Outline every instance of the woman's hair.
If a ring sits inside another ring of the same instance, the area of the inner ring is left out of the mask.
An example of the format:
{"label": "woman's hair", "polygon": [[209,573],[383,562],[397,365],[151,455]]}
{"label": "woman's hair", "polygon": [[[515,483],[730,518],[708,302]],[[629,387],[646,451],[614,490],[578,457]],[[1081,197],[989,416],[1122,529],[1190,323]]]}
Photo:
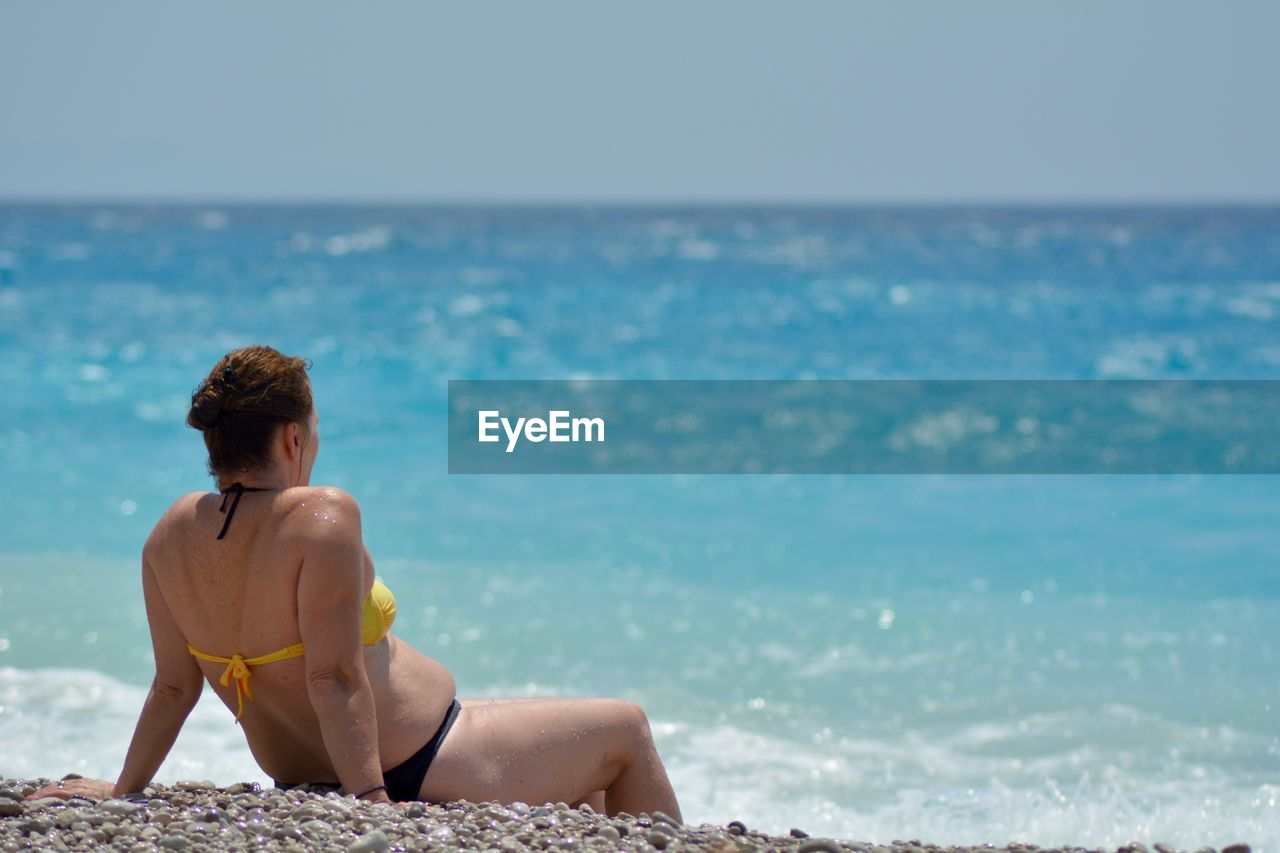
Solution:
{"label": "woman's hair", "polygon": [[307,371],[311,364],[302,358],[287,356],[268,346],[254,345],[231,351],[221,358],[193,393],[186,424],[202,432],[209,453],[208,468],[212,476],[256,469],[269,464],[271,443],[281,425],[294,421],[307,428],[313,402]]}

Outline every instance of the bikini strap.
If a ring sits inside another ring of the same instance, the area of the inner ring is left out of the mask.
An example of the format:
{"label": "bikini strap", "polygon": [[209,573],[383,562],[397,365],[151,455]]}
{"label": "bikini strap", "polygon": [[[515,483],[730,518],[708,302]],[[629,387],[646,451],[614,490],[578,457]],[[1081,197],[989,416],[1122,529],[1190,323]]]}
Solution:
{"label": "bikini strap", "polygon": [[[227,515],[220,532],[216,538],[220,540],[224,538],[243,493],[248,492],[273,491],[271,487],[246,487],[241,483],[237,481],[219,492],[223,495],[223,500],[219,511]],[[227,506],[228,499],[232,499],[229,512]]]}

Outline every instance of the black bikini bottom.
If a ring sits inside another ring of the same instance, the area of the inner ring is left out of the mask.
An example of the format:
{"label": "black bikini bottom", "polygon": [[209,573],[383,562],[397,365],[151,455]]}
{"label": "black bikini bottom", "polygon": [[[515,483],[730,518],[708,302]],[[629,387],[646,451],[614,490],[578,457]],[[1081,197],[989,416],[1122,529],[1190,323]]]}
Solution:
{"label": "black bikini bottom", "polygon": [[[461,706],[456,697],[452,702],[438,730],[424,746],[403,762],[384,772],[383,776],[388,795],[394,801],[406,801],[418,799],[423,780],[445,737],[455,721]],[[340,791],[341,786],[337,783],[311,783],[310,787],[322,787]],[[302,786],[282,783],[275,780],[275,788],[288,789]]]}

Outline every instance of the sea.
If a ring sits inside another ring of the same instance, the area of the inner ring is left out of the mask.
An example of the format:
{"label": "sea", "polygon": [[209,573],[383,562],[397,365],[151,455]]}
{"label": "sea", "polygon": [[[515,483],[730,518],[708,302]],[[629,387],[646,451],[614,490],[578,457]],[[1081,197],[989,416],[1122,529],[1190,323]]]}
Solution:
{"label": "sea", "polygon": [[[449,667],[463,697],[617,695],[643,704],[687,821],[877,841],[1113,846],[1135,841],[1280,850],[1280,478],[1264,475],[449,475],[446,384],[452,379],[1280,379],[1280,207],[908,207],[529,205],[6,204],[0,207],[0,776],[116,776],[154,669],[140,586],[140,549],[155,521],[178,494],[211,487],[200,435],[183,424],[192,389],[227,349],[260,342],[309,359],[324,440],[312,482],[343,487],[361,502],[365,541],[400,605],[394,633]],[[230,714],[207,690],[156,778],[270,782],[254,763]]]}

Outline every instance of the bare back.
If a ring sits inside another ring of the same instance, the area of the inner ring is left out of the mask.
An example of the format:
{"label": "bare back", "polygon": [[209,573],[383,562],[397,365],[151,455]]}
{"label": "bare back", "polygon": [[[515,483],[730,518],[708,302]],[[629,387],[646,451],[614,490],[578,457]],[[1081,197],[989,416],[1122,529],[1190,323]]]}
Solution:
{"label": "bare back", "polygon": [[[304,565],[307,526],[323,524],[341,492],[325,487],[294,487],[286,490],[243,494],[224,539],[216,538],[226,516],[218,511],[224,498],[216,493],[192,493],[178,499],[157,525],[148,544],[146,558],[167,608],[186,641],[199,650],[216,656],[258,656],[301,642],[298,589]],[[252,667],[253,700],[247,702],[241,721],[252,753],[262,769],[276,779],[290,783],[338,780],[325,749],[320,726],[308,696],[304,659],[295,658]],[[384,770],[402,762],[431,736],[455,695],[454,680],[441,664],[423,655],[391,634],[362,651],[377,711],[379,754]],[[219,684],[224,665],[200,660],[202,674],[231,711],[237,708],[236,684]],[[354,566],[366,595],[374,583],[374,565],[362,543],[363,566]]]}

